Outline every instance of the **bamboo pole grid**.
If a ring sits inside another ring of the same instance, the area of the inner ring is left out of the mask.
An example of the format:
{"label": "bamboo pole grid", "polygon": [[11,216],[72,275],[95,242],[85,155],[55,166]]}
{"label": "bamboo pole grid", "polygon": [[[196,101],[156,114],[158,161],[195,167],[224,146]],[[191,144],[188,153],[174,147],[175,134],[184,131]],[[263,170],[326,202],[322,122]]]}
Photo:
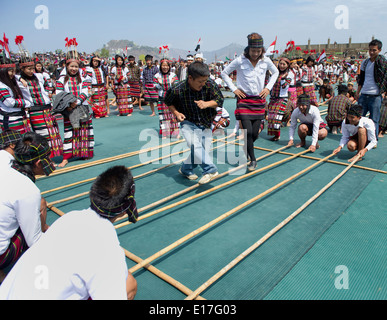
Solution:
{"label": "bamboo pole grid", "polygon": [[[128,270],[133,273],[142,268],[146,269],[173,286],[185,294],[188,300],[194,299],[203,300],[200,294],[235,265],[241,261],[275,233],[292,220],[297,215],[303,211],[310,203],[314,201],[324,192],[340,178],[352,167],[357,167],[365,170],[369,170],[386,174],[385,171],[355,165],[358,158],[350,164],[329,160],[333,154],[321,159],[304,155],[310,151],[308,149],[295,154],[282,151],[287,148],[287,145],[276,150],[254,147],[257,149],[271,152],[257,159],[257,161],[276,153],[291,156],[231,180],[212,188],[148,213],[140,216],[139,221],[166,210],[170,209],[198,198],[242,180],[245,179],[298,157],[302,157],[317,161],[313,164],[258,195],[232,209],[203,226],[195,230],[161,250],[146,259],[142,259],[136,256],[124,248],[125,255],[137,264]],[[323,162],[327,162],[334,163],[346,166],[344,170],[322,189],[296,211],[261,239],[245,251],[202,285],[194,291],[191,290],[179,282],[150,264],[153,261],[164,255],[195,236],[208,229],[235,213],[259,200],[310,170]],[[183,190],[173,195],[164,198],[142,208],[138,209],[139,213],[161,204],[199,187],[199,183],[194,185]],[[54,204],[64,202],[88,194],[87,192],[49,204],[48,208],[60,216],[64,214],[61,210],[55,207]],[[219,175],[217,179],[225,176],[234,171],[242,169],[246,164],[239,166]],[[175,164],[174,163],[157,169],[151,170],[142,175],[137,176],[136,178],[159,171],[164,168]],[[124,157],[136,155],[150,150],[144,151],[140,150],[135,152],[127,153]],[[118,229],[129,224],[129,221],[115,225],[115,228]],[[120,159],[120,156],[107,158],[103,163]],[[78,170],[91,165],[81,166],[69,171]],[[226,141],[223,146],[229,143],[240,144],[235,141]],[[94,180],[94,178],[81,181],[81,183],[88,182]],[[94,166],[102,162],[94,162]],[[150,163],[155,160],[152,160],[142,165]],[[221,141],[223,139],[218,139],[217,142]],[[186,152],[187,150],[178,152]],[[174,143],[182,142],[178,141]]]}

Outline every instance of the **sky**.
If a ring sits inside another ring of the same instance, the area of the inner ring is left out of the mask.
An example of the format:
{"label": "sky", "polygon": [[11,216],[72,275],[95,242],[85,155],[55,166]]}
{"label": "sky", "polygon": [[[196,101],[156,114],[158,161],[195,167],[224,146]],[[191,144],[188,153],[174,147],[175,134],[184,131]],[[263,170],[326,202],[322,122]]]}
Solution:
{"label": "sky", "polygon": [[16,35],[23,35],[25,48],[31,52],[55,51],[57,49],[65,50],[65,37],[76,38],[78,43],[78,50],[90,53],[99,49],[110,40],[129,40],[138,45],[156,47],[167,45],[171,48],[193,51],[199,39],[202,51],[211,51],[223,48],[232,43],[247,45],[247,35],[252,32],[259,32],[263,36],[266,48],[277,38],[277,49],[284,50],[289,39],[300,45],[307,44],[309,38],[312,44],[327,43],[329,37],[332,42],[346,43],[351,36],[353,43],[369,42],[373,36],[384,43],[383,53],[387,51],[387,0],[381,0],[258,0],[189,0],[150,0],[144,1],[122,0],[95,0],[91,1],[77,0],[25,0],[11,1],[1,0],[0,39],[5,34],[9,41],[11,51],[18,51],[14,41]]}

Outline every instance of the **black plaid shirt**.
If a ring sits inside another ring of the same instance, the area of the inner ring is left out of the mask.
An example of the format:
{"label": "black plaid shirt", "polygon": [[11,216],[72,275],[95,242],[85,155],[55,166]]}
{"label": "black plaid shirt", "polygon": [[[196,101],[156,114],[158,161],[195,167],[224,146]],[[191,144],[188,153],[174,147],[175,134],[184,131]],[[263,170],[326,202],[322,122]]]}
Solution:
{"label": "black plaid shirt", "polygon": [[176,109],[178,111],[184,114],[187,120],[198,125],[201,125],[210,128],[211,124],[217,113],[215,108],[200,109],[194,101],[210,101],[215,100],[219,107],[223,106],[224,98],[216,83],[212,79],[208,79],[206,83],[200,91],[195,91],[190,88],[187,80],[180,81],[173,85],[167,92],[165,98],[165,104],[169,106],[173,105]]}

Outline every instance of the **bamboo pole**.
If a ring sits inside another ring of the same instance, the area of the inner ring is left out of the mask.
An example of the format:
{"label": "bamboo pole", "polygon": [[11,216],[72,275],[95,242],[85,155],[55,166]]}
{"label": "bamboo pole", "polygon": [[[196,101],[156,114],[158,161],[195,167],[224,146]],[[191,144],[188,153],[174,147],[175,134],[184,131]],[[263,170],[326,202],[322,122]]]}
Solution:
{"label": "bamboo pole", "polygon": [[[199,187],[200,185],[201,184],[197,183],[192,186],[182,190],[178,192],[159,200],[139,209],[138,208],[138,213],[148,210],[151,208],[166,202],[184,194],[195,189]],[[220,174],[213,179],[215,180],[232,173],[241,169],[247,165],[247,163],[234,168]],[[269,156],[278,152],[288,147],[289,146],[285,146],[283,147],[273,151],[270,153],[260,157],[256,160],[258,161]],[[126,219],[127,219],[127,214],[123,216],[115,221],[120,221]],[[139,217],[139,221],[145,218]],[[145,216],[148,217],[150,216]]]}
{"label": "bamboo pole", "polygon": [[[373,168],[356,165],[352,166],[355,168],[380,173],[387,174],[387,171],[382,170]],[[332,160],[327,160],[326,162],[334,164],[343,165],[341,166],[346,166],[349,164],[343,162]],[[299,157],[314,160],[320,160],[321,158],[310,156],[304,155],[302,155]],[[269,151],[269,152],[273,151],[273,150],[266,148],[265,148],[254,146],[255,149],[265,151]],[[279,154],[288,155],[292,155],[292,153],[280,151]],[[240,143],[236,143],[234,144],[241,145]],[[229,143],[233,143],[235,142],[231,142]]]}
{"label": "bamboo pole", "polygon": [[[207,190],[174,203],[150,212],[150,213],[140,216],[138,220],[141,220],[149,217],[164,211],[170,209],[174,208],[180,205],[198,198],[220,189],[224,187],[228,186],[236,182],[247,178],[262,172],[271,168],[278,165],[291,160],[295,158],[304,153],[309,152],[309,150],[305,150],[288,158],[281,160],[259,169],[243,175]],[[131,224],[131,222],[127,221],[114,226],[118,229],[127,225]]]}
{"label": "bamboo pole", "polygon": [[[105,163],[114,161],[133,156],[148,152],[169,146],[183,142],[185,140],[179,140],[173,142],[145,149],[131,152],[120,155],[110,157],[90,162],[83,164],[76,165],[69,167],[57,170],[50,174],[50,176],[52,176],[77,170]],[[45,176],[37,176],[37,178],[43,178],[47,176]]]}
{"label": "bamboo pole", "polygon": [[318,192],[313,196],[299,208],[260,239],[218,272],[197,289],[184,300],[192,300],[198,295],[205,290],[226,273],[260,246],[292,220],[314,201],[329,188],[349,170],[358,160],[360,156],[357,156],[353,162],[345,169]]}
{"label": "bamboo pole", "polygon": [[[80,181],[69,184],[55,188],[45,191],[41,192],[42,195],[53,192],[57,191],[74,186],[84,183],[92,181],[96,179],[96,177],[92,177],[94,178],[90,178]],[[187,149],[176,153],[164,156],[154,159],[151,160],[147,162],[136,165],[127,168],[130,169],[136,168],[151,163],[154,161],[162,160],[163,159],[177,154],[182,153],[189,151],[189,149]],[[133,178],[139,178],[147,175],[162,169],[158,168],[147,172]],[[226,137],[222,138],[214,141],[212,142],[218,142],[225,139]],[[164,168],[173,165],[174,163],[167,165],[165,167],[161,167]],[[236,142],[239,139],[235,139]]]}
{"label": "bamboo pole", "polygon": [[[54,205],[78,198],[83,196],[89,194],[89,191],[58,200],[48,203],[47,206],[49,208]],[[187,149],[175,153],[160,157],[156,159],[153,159],[147,162],[128,167],[128,169],[132,169],[137,167],[140,166],[146,165],[153,162],[182,153],[189,151],[189,149]],[[64,186],[49,190],[44,193],[42,191],[42,195],[49,192],[56,191],[63,189],[67,187],[73,186],[87,182],[92,181],[96,179],[96,177],[95,177],[87,179]],[[135,176],[134,179],[156,172],[170,166],[185,160],[181,160],[174,163],[169,164],[160,168],[157,168],[149,171],[138,176]],[[213,148],[211,149],[213,150],[223,146],[225,145],[221,145]]]}
{"label": "bamboo pole", "polygon": [[[155,267],[151,265],[148,264],[144,267],[158,277],[170,284],[181,291],[182,292],[187,295],[189,295],[193,292],[191,290],[179,282]],[[143,262],[142,261],[142,259],[122,247],[122,248],[125,253],[126,257],[137,263]],[[50,209],[54,211],[60,216],[66,215],[65,214],[65,213],[59,209],[53,207]],[[205,299],[199,296],[197,296],[196,300],[205,300]]]}
{"label": "bamboo pole", "polygon": [[[148,265],[144,266],[147,270],[151,272],[158,277],[163,280],[170,284],[188,296],[192,294],[194,292],[188,288],[178,281],[160,270],[153,266],[148,264]],[[144,260],[130,252],[124,248],[122,249],[124,250],[126,257],[137,263],[140,263]],[[201,300],[207,300],[202,297],[199,295],[194,299]]]}
{"label": "bamboo pole", "polygon": [[294,175],[284,180],[271,188],[251,199],[229,211],[192,232],[181,238],[170,245],[159,251],[154,254],[148,258],[143,260],[143,262],[138,264],[130,269],[128,270],[132,273],[138,270],[147,264],[162,256],[197,235],[213,226],[219,222],[227,218],[233,214],[250,205],[272,192],[276,190],[286,184],[290,181],[297,178],[314,167],[318,165],[328,158],[334,156],[333,152],[332,154],[306,168]]}

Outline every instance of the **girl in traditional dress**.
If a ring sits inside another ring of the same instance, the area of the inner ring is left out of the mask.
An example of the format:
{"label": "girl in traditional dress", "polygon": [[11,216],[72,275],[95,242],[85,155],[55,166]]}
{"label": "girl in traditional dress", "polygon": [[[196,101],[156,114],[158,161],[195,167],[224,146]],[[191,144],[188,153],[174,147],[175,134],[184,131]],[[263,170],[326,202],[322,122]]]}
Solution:
{"label": "girl in traditional dress", "polygon": [[108,86],[108,78],[103,71],[101,67],[101,59],[95,56],[90,59],[90,65],[86,69],[88,73],[91,77],[91,90],[92,94],[90,100],[90,101],[95,118],[108,117],[108,112],[106,102],[106,97]]}
{"label": "girl in traditional dress", "polygon": [[[235,112],[236,120],[241,120],[241,125],[246,132],[245,137],[245,145],[247,157],[251,160],[248,166],[249,171],[255,170],[257,164],[254,152],[254,142],[258,138],[262,121],[265,117],[266,102],[266,98],[277,79],[279,73],[271,59],[265,56],[265,52],[262,36],[256,33],[248,34],[248,45],[245,49],[244,54],[235,59],[222,71],[221,75],[226,84],[236,96],[237,100],[237,106]],[[237,86],[234,85],[229,75],[236,70],[237,72]],[[267,84],[265,84],[266,74],[267,70],[271,72],[271,76]]]}
{"label": "girl in traditional dress", "polygon": [[144,97],[145,102],[149,102],[150,106],[152,112],[150,116],[154,116],[156,115],[154,111],[154,103],[157,103],[158,99],[158,91],[155,86],[153,79],[155,75],[159,72],[159,70],[157,66],[153,65],[153,57],[150,55],[146,55],[145,58],[146,63],[146,67],[142,69],[142,74]]}
{"label": "girl in traditional dress", "polygon": [[301,76],[299,67],[296,59],[294,59],[290,61],[289,75],[290,81],[288,90],[289,96],[289,97],[285,112],[282,120],[285,125],[289,125],[291,114],[293,111],[297,106],[297,99],[298,95],[297,90],[297,84],[300,85]]}
{"label": "girl in traditional dress", "polygon": [[35,66],[33,61],[27,61],[19,64],[21,72],[20,73],[20,81],[22,84],[20,88],[24,98],[30,101],[31,105],[28,111],[31,126],[33,131],[47,139],[51,149],[51,153],[50,157],[57,157],[63,155],[63,145],[56,119],[52,113],[52,107],[51,100],[49,96],[50,89],[48,77],[45,79],[42,73],[35,73]]}
{"label": "girl in traditional dress", "polygon": [[268,106],[268,135],[273,135],[272,141],[278,141],[280,138],[280,130],[282,121],[286,108],[288,100],[288,91],[289,85],[292,80],[291,77],[294,76],[289,70],[290,66],[290,61],[286,58],[280,58],[278,63],[279,75],[271,91],[270,98],[270,102]]}
{"label": "girl in traditional dress", "polygon": [[165,105],[164,100],[167,90],[172,86],[174,82],[178,81],[176,74],[170,71],[171,67],[170,63],[167,59],[163,59],[160,63],[160,72],[154,76],[154,82],[159,94],[158,107],[159,118],[160,122],[160,134],[164,139],[168,137],[175,137],[179,138],[179,126],[176,118],[174,114],[170,112],[169,108]]}
{"label": "girl in traditional dress", "polygon": [[127,81],[127,74],[129,71],[125,65],[123,57],[116,55],[115,58],[115,66],[111,70],[110,76],[113,81],[113,91],[116,97],[116,102],[119,113],[118,117],[119,116],[131,116],[133,111],[133,107],[130,94],[129,87]]}
{"label": "girl in traditional dress", "polygon": [[5,62],[0,64],[0,128],[2,132],[9,129],[18,131],[21,134],[32,131],[25,110],[31,106],[31,103],[23,97],[22,93],[15,77],[16,70],[16,66],[14,63],[3,61]]}
{"label": "girl in traditional dress", "polygon": [[319,105],[317,101],[316,93],[315,92],[314,79],[316,75],[314,68],[313,68],[315,61],[310,55],[301,69],[302,75],[301,81],[304,93],[308,95],[310,98],[310,103],[318,107]]}
{"label": "girl in traditional dress", "polygon": [[89,94],[87,84],[84,77],[81,75],[79,67],[80,63],[76,57],[72,57],[69,51],[69,57],[66,61],[66,74],[61,76],[58,80],[56,86],[56,93],[58,94],[63,91],[72,93],[77,99],[77,101],[71,104],[71,106],[67,108],[69,112],[78,112],[74,109],[80,108],[78,111],[82,109],[89,114],[86,121],[81,121],[75,126],[70,120],[70,116],[64,115],[64,132],[63,155],[63,162],[57,166],[59,167],[63,167],[68,163],[71,158],[79,157],[85,159],[89,159],[93,157],[94,137],[91,112],[89,112],[89,107],[87,101]]}

